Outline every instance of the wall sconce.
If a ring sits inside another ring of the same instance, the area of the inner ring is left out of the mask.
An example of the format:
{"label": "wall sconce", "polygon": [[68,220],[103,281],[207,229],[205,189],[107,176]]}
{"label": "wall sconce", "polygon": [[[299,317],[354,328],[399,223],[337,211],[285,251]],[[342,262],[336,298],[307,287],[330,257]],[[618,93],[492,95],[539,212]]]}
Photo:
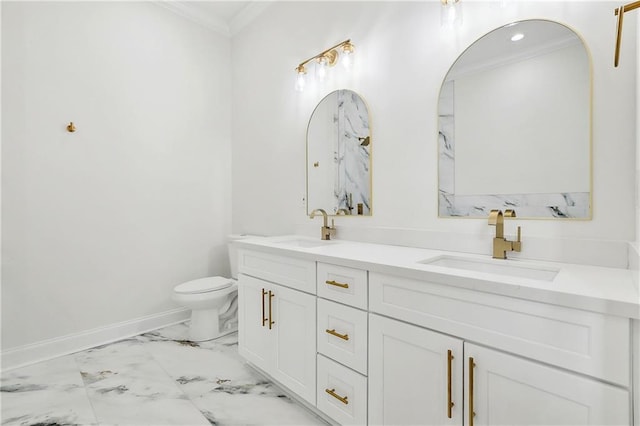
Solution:
{"label": "wall sconce", "polygon": [[327,49],[316,55],[300,63],[296,68],[296,78],[295,89],[300,92],[304,90],[306,82],[307,67],[314,65],[317,79],[322,82],[326,79],[328,68],[335,66],[338,61],[340,53],[343,55],[342,60],[343,66],[349,71],[352,66],[352,57],[354,50],[354,46],[349,39]]}
{"label": "wall sconce", "polygon": [[461,26],[462,22],[462,6],[460,0],[441,0],[442,7],[441,8],[441,25],[446,28],[451,28],[455,26]]}

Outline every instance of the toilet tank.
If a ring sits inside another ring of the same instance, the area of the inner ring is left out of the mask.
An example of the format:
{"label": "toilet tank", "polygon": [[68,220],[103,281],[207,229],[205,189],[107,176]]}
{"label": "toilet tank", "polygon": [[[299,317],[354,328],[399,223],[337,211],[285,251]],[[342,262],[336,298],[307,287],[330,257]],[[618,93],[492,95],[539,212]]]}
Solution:
{"label": "toilet tank", "polygon": [[228,249],[230,266],[231,278],[236,279],[238,278],[238,250],[235,241],[250,238],[255,238],[260,236],[255,235],[241,234],[233,234],[228,236]]}

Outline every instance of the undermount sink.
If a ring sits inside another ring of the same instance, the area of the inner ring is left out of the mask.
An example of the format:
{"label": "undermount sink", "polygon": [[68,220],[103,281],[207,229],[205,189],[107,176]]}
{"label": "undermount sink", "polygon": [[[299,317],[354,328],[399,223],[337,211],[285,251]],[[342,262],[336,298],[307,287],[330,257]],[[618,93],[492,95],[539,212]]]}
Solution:
{"label": "undermount sink", "polygon": [[305,248],[311,248],[334,244],[334,241],[318,240],[299,238],[291,239],[276,241],[274,241],[274,244],[285,245],[290,247]]}
{"label": "undermount sink", "polygon": [[484,273],[532,279],[544,281],[553,281],[559,270],[548,267],[541,267],[536,265],[522,264],[518,264],[520,261],[493,259],[485,260],[446,255],[419,261],[418,263],[455,269],[459,269]]}

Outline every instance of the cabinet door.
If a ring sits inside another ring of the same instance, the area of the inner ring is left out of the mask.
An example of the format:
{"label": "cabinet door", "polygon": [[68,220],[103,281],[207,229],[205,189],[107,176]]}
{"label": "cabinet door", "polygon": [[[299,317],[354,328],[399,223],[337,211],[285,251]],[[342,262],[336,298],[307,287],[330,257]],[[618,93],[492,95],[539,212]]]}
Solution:
{"label": "cabinet door", "polygon": [[276,379],[295,393],[315,406],[316,388],[316,297],[308,294],[273,284],[272,320],[275,322],[272,326],[274,331],[275,355],[273,370],[268,372]]}
{"label": "cabinet door", "polygon": [[[493,350],[465,343],[465,365],[467,369],[465,383],[466,424],[477,426],[486,425],[616,425],[630,424],[629,394],[626,390],[549,366]],[[475,413],[473,423],[469,422],[472,408]]]}
{"label": "cabinet door", "polygon": [[269,291],[273,289],[271,284],[240,273],[238,285],[238,303],[239,352],[243,357],[260,368],[268,372],[269,366],[273,361],[274,332],[270,332],[268,325],[268,305]]}
{"label": "cabinet door", "polygon": [[462,390],[463,376],[463,344],[460,340],[401,322],[370,314],[369,319],[369,424],[404,425],[462,425],[463,394]]}

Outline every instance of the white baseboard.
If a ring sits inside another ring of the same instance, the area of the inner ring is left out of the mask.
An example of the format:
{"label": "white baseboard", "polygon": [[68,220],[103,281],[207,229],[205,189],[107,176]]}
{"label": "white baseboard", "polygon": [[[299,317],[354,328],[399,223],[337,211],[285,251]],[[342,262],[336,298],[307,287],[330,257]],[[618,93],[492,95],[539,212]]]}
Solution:
{"label": "white baseboard", "polygon": [[0,364],[2,372],[12,369],[58,357],[127,338],[146,332],[170,325],[182,322],[189,318],[190,310],[183,308],[173,310],[105,326],[31,344],[2,351]]}

